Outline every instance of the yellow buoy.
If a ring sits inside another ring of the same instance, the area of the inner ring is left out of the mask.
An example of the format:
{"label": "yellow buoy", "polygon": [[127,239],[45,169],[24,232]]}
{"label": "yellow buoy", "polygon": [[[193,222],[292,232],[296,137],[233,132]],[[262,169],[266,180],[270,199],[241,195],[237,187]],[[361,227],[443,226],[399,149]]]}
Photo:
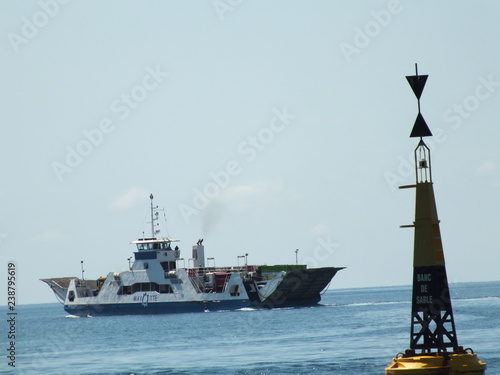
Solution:
{"label": "yellow buoy", "polygon": [[412,225],[404,225],[403,228],[414,228],[414,251],[413,264],[414,268],[410,336],[410,348],[394,358],[391,364],[386,368],[385,373],[389,375],[403,374],[408,375],[483,375],[487,365],[478,359],[471,349],[465,350],[458,344],[446,271],[445,261],[433,188],[430,151],[422,137],[433,136],[420,112],[420,98],[428,76],[418,75],[418,69],[415,76],[408,76],[407,79],[418,100],[418,114],[410,137],[419,137],[420,140],[414,152],[415,162],[416,184],[403,186],[403,189],[416,188],[415,220]]}
{"label": "yellow buoy", "polygon": [[445,355],[417,355],[413,353],[409,356],[403,356],[394,358],[392,363],[386,368],[385,373],[388,375],[440,375],[444,374],[451,375],[484,375],[486,368],[486,364],[477,358],[475,353],[468,353],[458,348],[459,352]]}

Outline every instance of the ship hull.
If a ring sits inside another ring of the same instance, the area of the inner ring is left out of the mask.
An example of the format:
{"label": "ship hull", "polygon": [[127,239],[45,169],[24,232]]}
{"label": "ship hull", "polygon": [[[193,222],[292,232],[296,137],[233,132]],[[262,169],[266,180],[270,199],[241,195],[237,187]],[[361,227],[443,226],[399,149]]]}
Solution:
{"label": "ship hull", "polygon": [[235,310],[251,306],[249,300],[238,300],[236,301],[200,301],[178,302],[164,302],[150,303],[146,305],[139,303],[109,303],[82,305],[65,305],[63,309],[71,315],[83,317],[92,316],[136,315],[149,315],[168,314],[219,311]]}
{"label": "ship hull", "polygon": [[287,272],[274,290],[267,295],[260,295],[258,299],[253,299],[253,305],[257,307],[270,308],[297,307],[315,305],[321,301],[321,292],[327,288],[329,284],[338,271],[344,268],[339,267],[322,267],[324,268],[306,269],[298,269]]}
{"label": "ship hull", "polygon": [[[311,269],[287,265],[282,266],[267,266],[273,271],[283,268],[287,271],[260,273],[258,278],[252,278],[248,272],[218,273],[208,273],[204,270],[198,276],[198,270],[180,269],[166,278],[161,289],[152,279],[153,275],[148,274],[147,270],[136,270],[119,274],[110,273],[102,286],[98,286],[95,281],[67,277],[65,278],[43,279],[64,303],[64,310],[71,315],[84,317],[89,316],[124,315],[147,315],[236,310],[244,308],[279,308],[308,306],[318,304],[321,299],[321,295],[338,271],[343,268],[327,267]],[[147,287],[147,291],[134,292],[130,289],[126,292],[123,281],[135,287]],[[215,275],[212,284],[202,284],[199,280],[204,279],[211,274]],[[224,279],[223,285],[218,282]],[[161,279],[156,279],[159,284]]]}

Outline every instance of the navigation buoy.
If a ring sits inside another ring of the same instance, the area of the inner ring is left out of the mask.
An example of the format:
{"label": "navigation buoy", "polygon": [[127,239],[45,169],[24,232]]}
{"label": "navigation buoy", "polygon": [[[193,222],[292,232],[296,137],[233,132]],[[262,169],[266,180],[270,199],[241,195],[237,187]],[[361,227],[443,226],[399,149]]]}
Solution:
{"label": "navigation buoy", "polygon": [[421,138],[414,152],[415,161],[416,185],[401,186],[400,189],[416,188],[416,203],[415,220],[413,224],[400,226],[414,228],[414,267],[410,337],[410,348],[403,353],[399,353],[385,370],[387,375],[418,375],[422,374],[433,375],[481,375],[485,373],[486,364],[477,358],[476,354],[469,348],[465,349],[458,344],[447,277],[438,217],[433,188],[430,151],[422,137],[433,136],[420,111],[420,97],[428,77],[427,75],[418,75],[418,70],[416,65],[416,75],[406,77],[418,100],[418,114],[410,136]]}

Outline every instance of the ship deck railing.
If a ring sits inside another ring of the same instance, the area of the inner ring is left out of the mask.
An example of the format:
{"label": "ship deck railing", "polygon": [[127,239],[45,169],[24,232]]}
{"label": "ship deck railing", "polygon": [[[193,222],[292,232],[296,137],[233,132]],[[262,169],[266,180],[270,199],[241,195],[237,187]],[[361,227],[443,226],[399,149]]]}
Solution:
{"label": "ship deck railing", "polygon": [[200,276],[209,273],[235,273],[240,272],[245,273],[256,272],[258,267],[259,266],[250,265],[246,266],[214,267],[196,267],[186,268],[190,276],[192,275],[196,275]]}

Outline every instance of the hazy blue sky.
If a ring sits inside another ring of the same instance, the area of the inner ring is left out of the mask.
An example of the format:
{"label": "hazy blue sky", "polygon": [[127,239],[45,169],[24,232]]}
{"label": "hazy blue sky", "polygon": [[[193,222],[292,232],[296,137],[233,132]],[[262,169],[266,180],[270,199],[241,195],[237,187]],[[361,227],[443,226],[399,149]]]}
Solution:
{"label": "hazy blue sky", "polygon": [[[134,248],[129,243],[148,230],[149,193],[155,194],[155,203],[164,208],[168,223],[161,234],[180,239],[181,256],[189,259],[192,244],[203,237],[207,257],[215,257],[216,265],[235,265],[238,256],[247,253],[251,264],[295,263],[295,248],[300,261],[313,265],[348,267],[337,275],[330,288],[410,284],[412,277],[413,229],[399,229],[399,225],[413,223],[414,190],[397,190],[397,186],[414,182],[411,156],[418,140],[408,138],[417,113],[417,102],[404,76],[413,74],[417,62],[420,73],[430,75],[421,99],[422,113],[435,136],[427,141],[433,151],[433,177],[450,282],[499,280],[500,150],[499,106],[500,102],[500,3],[492,1],[330,1],[309,0],[107,1],[48,0],[16,2],[0,1],[1,94],[0,113],[2,128],[0,203],[0,275],[5,275],[9,259],[18,265],[19,303],[53,302],[56,298],[40,278],[80,275],[80,260],[84,260],[86,278],[94,278],[126,269]],[[6,304],[6,287],[0,287],[0,304]]]}

